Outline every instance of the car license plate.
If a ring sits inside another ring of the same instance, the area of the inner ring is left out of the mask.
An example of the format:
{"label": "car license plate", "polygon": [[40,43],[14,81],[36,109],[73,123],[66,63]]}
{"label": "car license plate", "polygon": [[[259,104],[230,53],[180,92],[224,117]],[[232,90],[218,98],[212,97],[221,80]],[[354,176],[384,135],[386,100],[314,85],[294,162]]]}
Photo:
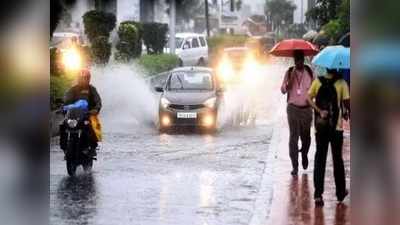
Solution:
{"label": "car license plate", "polygon": [[195,112],[178,112],[177,114],[177,118],[181,118],[188,119],[197,118],[197,113]]}

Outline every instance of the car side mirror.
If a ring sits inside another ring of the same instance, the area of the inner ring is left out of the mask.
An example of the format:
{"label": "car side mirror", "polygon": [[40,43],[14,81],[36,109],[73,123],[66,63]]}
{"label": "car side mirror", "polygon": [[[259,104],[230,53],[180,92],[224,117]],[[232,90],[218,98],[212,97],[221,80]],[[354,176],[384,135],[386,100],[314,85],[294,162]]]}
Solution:
{"label": "car side mirror", "polygon": [[183,49],[188,49],[189,47],[189,45],[188,44],[184,44],[183,47]]}
{"label": "car side mirror", "polygon": [[155,87],[155,91],[158,92],[162,92],[165,90],[163,88],[158,86],[159,87]]}

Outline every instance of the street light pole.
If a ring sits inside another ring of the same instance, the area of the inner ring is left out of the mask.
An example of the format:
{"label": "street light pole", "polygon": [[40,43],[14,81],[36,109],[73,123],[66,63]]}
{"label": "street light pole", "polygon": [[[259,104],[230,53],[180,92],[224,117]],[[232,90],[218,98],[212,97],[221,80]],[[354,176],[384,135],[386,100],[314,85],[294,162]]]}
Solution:
{"label": "street light pole", "polygon": [[176,45],[175,40],[175,32],[176,14],[176,5],[175,0],[170,0],[170,12],[169,31],[169,46],[170,54],[175,54]]}
{"label": "street light pole", "polygon": [[303,4],[303,0],[301,0],[301,24],[305,23],[303,21],[304,8]]}
{"label": "street light pole", "polygon": [[208,0],[205,0],[205,13],[206,27],[207,37],[211,36],[210,35],[209,20],[209,15]]}

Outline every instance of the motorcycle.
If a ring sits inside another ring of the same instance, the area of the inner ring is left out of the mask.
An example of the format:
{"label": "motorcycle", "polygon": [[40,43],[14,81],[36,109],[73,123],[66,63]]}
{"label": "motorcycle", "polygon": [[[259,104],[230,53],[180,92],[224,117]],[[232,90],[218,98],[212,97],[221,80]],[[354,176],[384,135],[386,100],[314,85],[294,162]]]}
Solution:
{"label": "motorcycle", "polygon": [[91,145],[91,126],[89,118],[88,106],[88,102],[85,100],[79,100],[73,104],[64,106],[63,106],[61,110],[65,115],[65,119],[60,126],[60,143],[61,147],[64,151],[65,155],[66,165],[67,171],[70,176],[74,176],[76,172],[77,167],[81,165],[86,173],[87,172],[91,171],[93,164],[93,160],[97,159],[91,155],[91,148],[94,148]]}

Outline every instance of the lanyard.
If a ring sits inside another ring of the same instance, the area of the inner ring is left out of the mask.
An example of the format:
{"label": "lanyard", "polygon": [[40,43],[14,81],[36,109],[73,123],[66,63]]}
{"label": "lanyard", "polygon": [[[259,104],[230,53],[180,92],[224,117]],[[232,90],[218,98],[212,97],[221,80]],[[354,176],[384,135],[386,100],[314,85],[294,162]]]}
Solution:
{"label": "lanyard", "polygon": [[294,70],[295,74],[295,78],[296,82],[298,85],[298,89],[302,88],[301,87],[302,82],[304,77],[304,73],[301,74],[301,78],[299,81],[298,74],[299,70],[298,72],[295,68]]}

